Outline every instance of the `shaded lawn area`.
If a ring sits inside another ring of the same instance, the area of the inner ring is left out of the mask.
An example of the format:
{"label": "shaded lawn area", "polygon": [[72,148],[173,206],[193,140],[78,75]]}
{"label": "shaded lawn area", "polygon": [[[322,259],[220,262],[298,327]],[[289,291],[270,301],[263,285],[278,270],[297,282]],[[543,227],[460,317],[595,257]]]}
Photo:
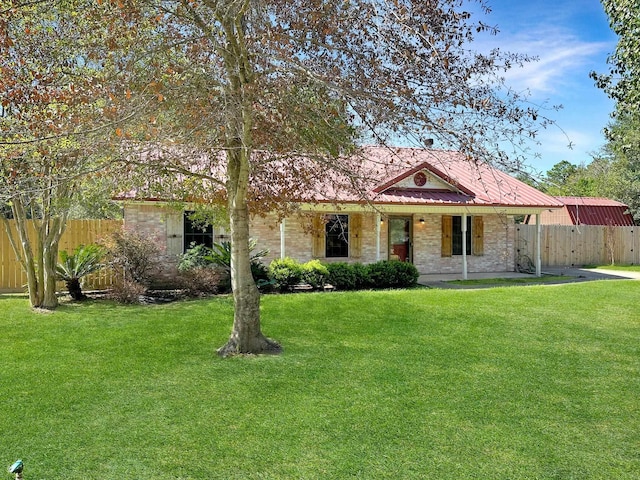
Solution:
{"label": "shaded lawn area", "polygon": [[23,298],[1,297],[0,453],[7,466],[20,457],[25,461],[25,479],[377,479],[635,479],[640,475],[640,318],[637,281],[602,282],[480,290],[419,290],[265,296],[262,307],[264,332],[284,342],[282,356],[217,359],[213,351],[226,341],[231,325],[232,301],[227,297],[157,306],[122,306],[101,302],[64,306],[53,313],[32,313]]}

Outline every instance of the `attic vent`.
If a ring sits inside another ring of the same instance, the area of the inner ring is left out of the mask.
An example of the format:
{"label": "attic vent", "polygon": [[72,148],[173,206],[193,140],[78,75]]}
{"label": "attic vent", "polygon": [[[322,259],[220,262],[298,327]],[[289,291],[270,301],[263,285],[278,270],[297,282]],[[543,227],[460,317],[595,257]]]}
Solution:
{"label": "attic vent", "polygon": [[427,182],[427,177],[425,173],[423,172],[418,172],[414,175],[413,180],[415,185],[419,187],[420,187],[424,186]]}

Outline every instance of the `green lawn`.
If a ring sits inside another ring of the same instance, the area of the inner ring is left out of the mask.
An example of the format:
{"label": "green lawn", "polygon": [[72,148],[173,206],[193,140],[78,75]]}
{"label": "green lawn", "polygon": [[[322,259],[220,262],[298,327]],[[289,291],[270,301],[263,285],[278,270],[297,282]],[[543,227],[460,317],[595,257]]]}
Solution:
{"label": "green lawn", "polygon": [[640,477],[640,284],[635,281],[608,281],[561,285],[471,290],[419,290],[265,296],[262,307],[264,332],[283,342],[283,356],[218,359],[213,351],[227,340],[233,306],[229,297],[158,306],[121,306],[100,302],[63,306],[53,313],[32,313],[23,298],[0,296],[0,453],[6,467],[19,457],[25,461],[25,480],[40,479],[456,479],[636,479]]}

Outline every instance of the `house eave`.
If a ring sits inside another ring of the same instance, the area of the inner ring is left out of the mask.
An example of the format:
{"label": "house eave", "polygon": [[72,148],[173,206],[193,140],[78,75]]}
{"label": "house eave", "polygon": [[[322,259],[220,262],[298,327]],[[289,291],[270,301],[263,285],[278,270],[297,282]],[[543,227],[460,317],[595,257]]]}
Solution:
{"label": "house eave", "polygon": [[390,204],[362,203],[354,202],[352,203],[301,203],[299,206],[301,211],[314,212],[326,212],[349,211],[358,212],[369,211],[367,212],[377,211],[383,214],[456,214],[464,213],[473,214],[492,214],[515,215],[539,214],[546,210],[555,209],[559,207],[549,206],[540,206],[478,205],[442,204],[437,205],[431,204],[422,205],[418,204]]}
{"label": "house eave", "polygon": [[[384,215],[401,214],[478,214],[524,215],[539,214],[547,210],[560,209],[556,206],[536,205],[497,205],[487,204],[483,205],[471,204],[397,204],[361,202],[342,202],[338,203],[326,202],[302,202],[298,204],[299,211],[308,212],[333,213],[341,211],[350,212],[372,212],[376,211]],[[157,199],[117,199],[117,203],[132,205],[147,205],[152,204],[157,206],[174,207],[181,204],[187,209],[195,208],[196,203],[190,202],[180,202]]]}

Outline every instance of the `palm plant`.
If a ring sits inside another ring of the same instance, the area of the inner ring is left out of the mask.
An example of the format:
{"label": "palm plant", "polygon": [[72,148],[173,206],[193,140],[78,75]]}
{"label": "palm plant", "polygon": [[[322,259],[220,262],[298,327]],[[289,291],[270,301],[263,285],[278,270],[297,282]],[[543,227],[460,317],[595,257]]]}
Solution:
{"label": "palm plant", "polygon": [[[228,271],[231,269],[231,242],[227,241],[224,241],[219,243],[214,243],[211,249],[211,253],[205,258]],[[257,240],[250,238],[249,243],[250,258],[252,265],[261,262],[261,258],[265,257],[270,252],[267,249],[256,251],[255,250],[257,246]]]}
{"label": "palm plant", "polygon": [[57,266],[56,271],[59,279],[65,282],[70,295],[73,300],[82,300],[87,297],[82,291],[80,280],[85,276],[98,270],[105,266],[101,262],[106,252],[104,248],[95,244],[91,244],[86,246],[80,245],[70,254],[64,250],[60,252],[61,261]]}

